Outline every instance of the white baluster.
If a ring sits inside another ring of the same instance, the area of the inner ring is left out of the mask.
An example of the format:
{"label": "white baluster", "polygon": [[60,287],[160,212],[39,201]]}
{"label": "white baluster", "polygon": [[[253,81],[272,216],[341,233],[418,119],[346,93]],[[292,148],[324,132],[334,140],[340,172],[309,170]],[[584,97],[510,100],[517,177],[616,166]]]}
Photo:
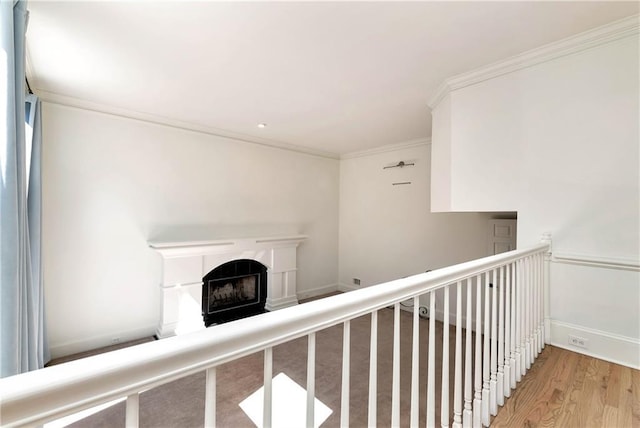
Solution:
{"label": "white baluster", "polygon": [[[427,414],[427,428],[435,427],[435,355],[436,351],[435,346],[435,306],[435,291],[431,291],[429,294],[429,326],[428,349],[427,398],[426,412]],[[370,428],[373,425],[369,424]]]}
{"label": "white baluster", "polygon": [[474,385],[473,420],[473,428],[480,428],[482,425],[482,339],[482,279],[481,275],[477,275],[476,280],[476,314],[475,337],[475,352]]}
{"label": "white baluster", "polygon": [[524,259],[519,260],[518,282],[519,302],[519,313],[518,317],[520,326],[519,329],[519,348],[520,352],[518,378],[519,382],[526,372],[526,295],[526,276]]}
{"label": "white baluster", "polygon": [[456,287],[456,326],[455,347],[454,384],[453,427],[458,428],[462,427],[462,281],[458,281]]}
{"label": "white baluster", "polygon": [[377,426],[376,420],[377,416],[377,333],[378,315],[377,311],[371,312],[371,326],[370,349],[369,385],[368,417],[368,426],[373,427]]}
{"label": "white baluster", "polygon": [[483,379],[482,402],[482,424],[488,427],[490,423],[490,414],[489,410],[490,400],[490,329],[491,322],[490,315],[490,295],[490,273],[486,271],[484,281],[484,287],[485,291],[484,296],[484,338],[483,361]]}
{"label": "white baluster", "polygon": [[539,256],[540,286],[539,292],[540,296],[539,321],[541,335],[540,346],[540,351],[544,350],[545,344],[545,253],[540,253]]}
{"label": "white baluster", "polygon": [[534,254],[531,258],[531,297],[532,301],[531,310],[531,322],[532,352],[531,363],[533,363],[537,357],[538,352],[537,323],[537,277],[536,257]]}
{"label": "white baluster", "polygon": [[413,314],[412,357],[412,369],[411,392],[411,404],[410,427],[417,428],[419,423],[419,341],[419,319],[420,301],[418,296],[414,297]]}
{"label": "white baluster", "polygon": [[441,425],[443,428],[449,426],[449,290],[450,286],[448,284],[444,289],[444,296],[443,339],[442,366],[441,403]]}
{"label": "white baluster", "polygon": [[517,330],[516,320],[517,316],[516,310],[517,306],[516,273],[516,264],[512,263],[510,266],[510,280],[512,293],[511,298],[511,329],[510,334],[511,338],[510,347],[510,364],[511,368],[510,381],[511,389],[516,389],[516,378],[517,368],[516,364],[517,358],[516,354],[517,342],[516,338]]}
{"label": "white baluster", "polygon": [[504,277],[505,291],[505,303],[504,307],[505,311],[505,331],[504,335],[505,339],[504,348],[504,371],[503,390],[505,397],[510,397],[511,389],[511,361],[510,357],[511,353],[511,294],[511,265],[507,264],[505,267]]}
{"label": "white baluster", "polygon": [[498,290],[497,275],[495,268],[492,272],[492,283],[493,285],[491,295],[491,349],[490,362],[491,366],[490,385],[490,413],[495,416],[497,413],[497,294]]}
{"label": "white baluster", "polygon": [[139,393],[135,393],[127,396],[126,403],[126,411],[125,422],[126,428],[137,428],[139,424]]}
{"label": "white baluster", "polygon": [[501,407],[504,403],[504,347],[505,343],[504,336],[505,328],[504,311],[505,303],[504,305],[505,286],[504,273],[505,275],[504,267],[499,267],[498,284],[498,288],[497,290],[499,294],[498,311],[498,339],[497,343],[498,349],[498,358],[497,362],[498,366],[497,379],[497,404]]}
{"label": "white baluster", "polygon": [[[549,313],[550,309],[549,280],[549,266],[551,254],[550,253],[550,247],[542,253],[542,265],[541,269],[542,273],[542,314],[542,346],[544,347],[550,334]],[[551,244],[550,236],[546,235],[543,239],[544,243]]]}
{"label": "white baluster", "polygon": [[531,349],[531,357],[530,362],[532,365],[535,360],[536,356],[537,343],[536,340],[536,332],[537,328],[536,323],[536,312],[537,308],[536,299],[536,291],[535,293],[536,282],[535,256],[530,256],[530,311],[530,335],[531,339],[530,343]]}
{"label": "white baluster", "polygon": [[391,420],[391,426],[396,427],[400,426],[400,344],[400,303],[396,303],[394,306],[394,330],[393,353],[392,393]]}
{"label": "white baluster", "polygon": [[349,398],[350,392],[350,321],[348,320],[344,322],[343,331],[343,350],[342,373],[342,382],[341,405],[341,417],[340,426],[343,428],[349,428],[349,408],[350,402]]}
{"label": "white baluster", "polygon": [[472,278],[468,278],[466,282],[466,315],[465,348],[465,361],[464,384],[464,398],[463,423],[463,427],[472,427],[472,402],[473,398],[472,391],[472,289],[473,287]]}
{"label": "white baluster", "polygon": [[263,408],[263,428],[271,428],[272,424],[272,368],[273,370],[272,357],[273,351],[271,347],[264,349],[264,385]]}
{"label": "white baluster", "polygon": [[205,428],[214,428],[216,425],[216,400],[217,402],[216,393],[216,368],[214,367],[206,370],[205,393],[205,419],[204,424]]}
{"label": "white baluster", "polygon": [[537,356],[537,339],[536,335],[537,331],[537,307],[536,284],[536,276],[535,255],[530,257],[531,263],[531,299],[532,303],[531,308],[531,363],[532,365]]}
{"label": "white baluster", "polygon": [[531,320],[532,310],[532,292],[531,269],[530,258],[528,257],[524,259],[525,267],[525,275],[526,279],[525,283],[526,297],[525,313],[526,325],[525,329],[526,339],[525,366],[526,370],[530,370],[532,359],[532,324]]}
{"label": "white baluster", "polygon": [[400,426],[400,303],[395,303],[393,310],[393,375],[391,391],[391,426],[395,427]]}
{"label": "white baluster", "polygon": [[315,396],[315,371],[316,337],[315,333],[310,333],[308,337],[307,373],[307,392],[306,415],[306,426],[310,428],[314,428]]}
{"label": "white baluster", "polygon": [[538,336],[539,340],[538,345],[538,353],[542,352],[544,345],[544,326],[543,303],[543,254],[539,253],[537,256],[538,262],[538,266],[537,270],[538,274],[537,290],[538,308]]}

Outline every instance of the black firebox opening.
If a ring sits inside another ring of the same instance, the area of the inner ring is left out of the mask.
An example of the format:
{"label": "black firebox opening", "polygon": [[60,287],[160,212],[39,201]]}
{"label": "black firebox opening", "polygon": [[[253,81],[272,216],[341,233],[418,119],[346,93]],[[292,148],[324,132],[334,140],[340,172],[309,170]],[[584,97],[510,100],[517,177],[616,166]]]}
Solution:
{"label": "black firebox opening", "polygon": [[265,311],[267,288],[267,267],[254,260],[243,259],[231,261],[219,266],[203,277],[202,304],[202,310],[205,326],[226,322],[262,313]]}

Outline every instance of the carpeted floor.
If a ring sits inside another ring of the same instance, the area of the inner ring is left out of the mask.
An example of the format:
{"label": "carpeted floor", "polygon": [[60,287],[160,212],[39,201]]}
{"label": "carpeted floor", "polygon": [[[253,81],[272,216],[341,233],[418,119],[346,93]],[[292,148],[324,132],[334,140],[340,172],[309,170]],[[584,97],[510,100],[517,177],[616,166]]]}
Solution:
{"label": "carpeted floor", "polygon": [[[199,373],[142,393],[140,397],[140,427],[202,427],[204,422],[204,403],[205,373]],[[217,422],[219,427],[255,427],[253,423],[240,407],[239,403],[263,385],[263,353],[257,353],[219,367],[217,371]],[[342,346],[342,324],[318,332],[316,336],[316,397],[334,411],[324,423],[322,427],[338,427],[340,422]],[[370,316],[364,316],[351,321],[351,336],[350,427],[363,427],[367,425]],[[391,414],[392,353],[393,337],[393,309],[381,309],[379,313],[378,342],[378,426],[390,426]],[[307,338],[300,339],[275,347],[273,354],[273,375],[284,373],[301,386],[306,388]],[[409,426],[411,359],[412,314],[401,310],[401,426]],[[104,427],[125,426],[125,403],[121,402],[75,423],[72,427]],[[420,426],[425,424],[426,378],[426,354],[428,335],[428,320],[420,320],[421,365],[420,372]],[[442,351],[442,324],[437,322],[436,335],[436,364],[440,367]],[[436,403],[436,422],[440,423],[440,379],[439,374],[436,383],[437,394]],[[450,327],[450,366],[453,367],[455,329]],[[452,404],[453,387],[450,392]],[[453,383],[453,373],[449,378]]]}

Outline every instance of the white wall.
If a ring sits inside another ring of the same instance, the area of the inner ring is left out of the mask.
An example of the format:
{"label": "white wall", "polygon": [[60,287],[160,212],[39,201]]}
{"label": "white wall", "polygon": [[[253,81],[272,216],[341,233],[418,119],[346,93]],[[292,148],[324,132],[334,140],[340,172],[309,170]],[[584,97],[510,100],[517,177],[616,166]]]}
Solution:
{"label": "white wall", "polygon": [[[485,256],[487,252],[487,227],[490,214],[463,213],[431,213],[429,204],[430,182],[430,144],[424,143],[394,150],[370,153],[343,159],[340,165],[340,251],[339,283],[343,289],[354,288],[353,278],[361,279],[361,287],[368,286]],[[396,164],[400,161],[411,162],[416,166],[387,169],[382,167]],[[410,185],[391,185],[395,182],[411,182]]]}
{"label": "white wall", "polygon": [[310,236],[298,249],[298,288],[301,293],[313,294],[313,290],[322,287],[335,288],[338,271],[338,194],[339,166],[336,160],[307,155],[44,102],[43,220],[44,264],[47,319],[53,356],[57,356],[109,344],[116,337],[124,340],[153,334],[160,312],[160,259],[147,245],[147,240],[174,239],[212,239],[221,237],[301,233]]}
{"label": "white wall", "polygon": [[[449,166],[432,178],[434,186],[444,185],[449,191],[448,199],[434,192],[433,204],[440,209],[457,211],[518,210],[518,246],[527,246],[538,242],[543,232],[552,232],[554,254],[575,254],[623,262],[640,260],[639,70],[638,38],[634,35],[452,91],[434,111],[434,146],[444,145],[433,153],[445,153],[432,160]],[[638,271],[553,263],[551,271],[551,323],[563,327],[552,331],[553,341],[560,346],[567,346],[566,332],[589,338],[592,343],[586,353],[640,367],[640,279]],[[626,352],[619,352],[607,343],[613,339],[626,343]]]}

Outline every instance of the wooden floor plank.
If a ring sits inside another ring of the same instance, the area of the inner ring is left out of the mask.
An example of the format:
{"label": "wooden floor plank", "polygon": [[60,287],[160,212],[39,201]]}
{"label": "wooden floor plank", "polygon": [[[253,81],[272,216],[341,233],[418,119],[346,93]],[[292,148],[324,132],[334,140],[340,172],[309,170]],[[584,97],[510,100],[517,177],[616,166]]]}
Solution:
{"label": "wooden floor plank", "polygon": [[491,427],[575,427],[640,428],[640,371],[551,346],[546,346],[543,352],[502,408],[491,422]]}
{"label": "wooden floor plank", "polygon": [[616,364],[611,364],[609,378],[606,387],[605,405],[610,406],[617,409],[619,405],[619,398],[621,394],[620,380],[621,372],[624,367]]}
{"label": "wooden floor plank", "polygon": [[633,370],[631,374],[632,380],[632,385],[631,389],[632,397],[632,427],[640,427],[640,372],[637,370]]}
{"label": "wooden floor plank", "polygon": [[615,426],[625,427],[629,427],[633,425],[633,419],[632,415],[634,402],[632,388],[632,369],[625,367],[621,367],[619,385],[621,391],[619,399],[619,405],[616,424]]}
{"label": "wooden floor plank", "polygon": [[578,361],[580,356],[575,353],[569,353],[561,359],[563,360],[564,370],[555,380],[554,385],[555,388],[551,397],[548,403],[547,413],[543,416],[540,422],[540,426],[547,427],[551,427],[555,426],[557,420],[565,404],[565,401],[568,397],[567,392],[571,383],[579,369]]}
{"label": "wooden floor plank", "polygon": [[591,399],[587,408],[586,421],[587,425],[582,426],[592,426],[597,427],[602,425],[605,408],[605,402],[610,374],[611,364],[602,360],[594,359],[596,371],[594,380],[587,383],[593,388],[589,391],[585,389],[585,393],[590,395]]}
{"label": "wooden floor plank", "polygon": [[602,417],[600,426],[603,428],[607,428],[619,426],[617,424],[618,419],[617,418],[618,409],[605,403]]}
{"label": "wooden floor plank", "polygon": [[575,413],[575,410],[580,399],[581,399],[587,368],[589,364],[589,358],[578,354],[572,353],[575,354],[576,367],[572,375],[572,378],[567,380],[568,385],[564,392],[564,398],[556,420],[556,426],[568,426]]}

